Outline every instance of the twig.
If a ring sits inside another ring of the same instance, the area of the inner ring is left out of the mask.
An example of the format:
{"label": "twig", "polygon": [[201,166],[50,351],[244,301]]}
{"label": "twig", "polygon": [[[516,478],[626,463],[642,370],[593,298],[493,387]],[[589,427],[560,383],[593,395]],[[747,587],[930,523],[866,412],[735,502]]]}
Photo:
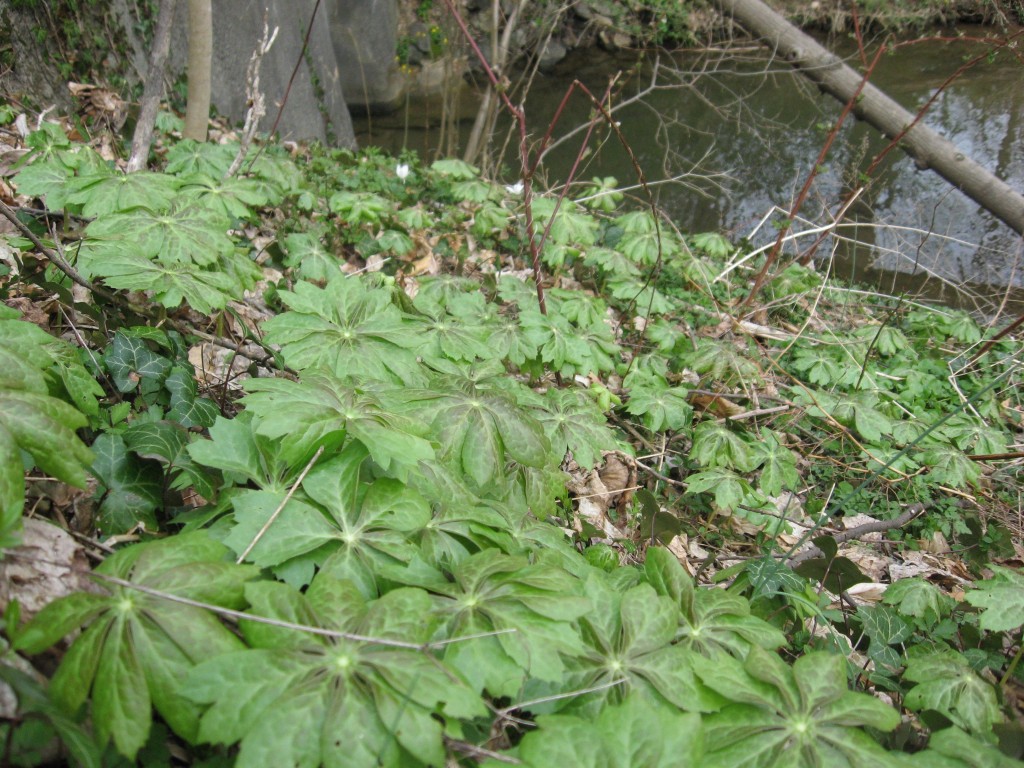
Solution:
{"label": "twig", "polygon": [[315,463],[325,450],[322,444],[303,469],[279,505],[267,520],[244,551],[238,556],[236,563],[241,564],[264,535],[280,514]]}
{"label": "twig", "polygon": [[225,173],[224,178],[232,177],[241,166],[257,130],[260,119],[266,114],[266,106],[265,97],[260,90],[260,68],[263,56],[270,50],[280,29],[276,27],[271,35],[269,31],[267,17],[265,12],[262,38],[253,53],[247,68],[246,89],[247,100],[249,104],[238,151],[231,165]]}
{"label": "twig", "polygon": [[[925,511],[925,506],[919,502],[911,505],[907,510],[892,520],[871,521],[834,535],[833,537],[838,545],[850,540],[857,539],[869,533],[880,532],[902,527],[917,517]],[[790,565],[796,565],[814,558],[823,557],[823,552],[815,545],[789,558]]]}

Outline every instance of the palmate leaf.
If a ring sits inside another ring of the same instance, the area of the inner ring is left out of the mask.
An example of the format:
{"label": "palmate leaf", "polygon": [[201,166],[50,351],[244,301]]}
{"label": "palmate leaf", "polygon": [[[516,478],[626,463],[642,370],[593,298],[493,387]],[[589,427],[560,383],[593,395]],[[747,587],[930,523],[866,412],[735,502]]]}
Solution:
{"label": "palmate leaf", "polygon": [[281,456],[295,464],[304,456],[311,456],[321,441],[333,438],[337,442],[347,434],[358,439],[369,449],[371,457],[383,469],[401,478],[423,461],[434,459],[434,448],[424,437],[427,428],[415,419],[395,412],[392,392],[386,387],[336,377],[323,372],[307,371],[299,383],[283,379],[250,379],[245,385],[249,393],[242,402],[257,416],[255,427],[258,434],[280,441]]}
{"label": "palmate leaf", "polygon": [[582,594],[582,582],[563,569],[544,562],[530,563],[527,557],[510,556],[488,548],[452,566],[450,583],[430,584],[431,590],[439,593],[438,601],[442,614],[448,617],[446,632],[450,638],[500,632],[468,642],[451,643],[445,647],[444,661],[464,676],[476,690],[485,690],[492,696],[517,696],[527,675],[553,683],[561,681],[565,672],[564,658],[581,653],[580,638],[570,623],[589,610],[591,604]]}
{"label": "palmate leaf", "polygon": [[[240,768],[286,765],[313,768],[320,765],[356,768],[444,765],[444,720],[486,715],[484,704],[457,675],[414,646],[428,642],[437,623],[429,595],[420,589],[399,588],[369,603],[349,584],[320,574],[304,594],[278,583],[251,584],[246,591],[254,613],[271,619],[353,634],[365,640],[330,637],[243,621],[242,628],[250,648],[210,659],[189,673],[183,689],[193,700],[208,705],[197,736],[204,743],[241,744],[236,764]],[[388,640],[405,644],[403,648],[387,644]]]}
{"label": "palmate leaf", "polygon": [[586,341],[582,339],[567,319],[557,314],[542,315],[539,311],[521,311],[519,320],[522,332],[531,345],[539,350],[540,359],[565,376],[571,376],[582,367],[589,354]]}
{"label": "palmate leaf", "polygon": [[672,553],[662,548],[652,548],[648,550],[644,569],[647,580],[659,594],[670,598],[680,606],[680,619],[675,642],[704,656],[715,658],[724,652],[742,659],[754,645],[770,650],[786,644],[786,636],[766,621],[751,614],[750,602],[742,597],[723,590],[695,590],[692,580]]}
{"label": "palmate leaf", "polygon": [[[91,694],[94,727],[100,744],[112,741],[121,754],[132,760],[147,739],[152,720],[152,706],[178,735],[192,742],[197,738],[199,707],[180,696],[179,689],[188,670],[200,660],[242,648],[241,642],[208,611],[126,587],[110,585],[106,594],[78,593],[56,601],[44,608],[17,636],[15,647],[33,654],[41,652],[81,625],[86,627],[65,656],[50,686],[50,697],[67,712],[75,713]],[[244,607],[243,583],[259,574],[257,569],[224,561],[227,549],[203,532],[176,536],[123,549],[105,561],[96,572],[176,596],[235,609]]]}
{"label": "palmate leaf", "polygon": [[199,206],[216,214],[223,220],[248,219],[252,218],[254,209],[266,206],[271,202],[270,187],[258,180],[233,177],[225,179],[217,179],[205,174],[199,173],[184,177],[181,194],[188,199],[196,202]]}
{"label": "palmate leaf", "polygon": [[190,457],[200,464],[220,470],[224,474],[225,484],[245,485],[250,483],[263,490],[285,492],[290,486],[290,476],[301,471],[302,466],[292,468],[281,456],[280,443],[255,433],[253,426],[253,413],[245,411],[232,420],[219,416],[209,430],[210,440],[198,440],[187,447]]}
{"label": "palmate leaf", "polygon": [[593,606],[580,621],[585,650],[582,655],[571,659],[563,690],[585,690],[618,681],[623,683],[566,700],[560,704],[569,711],[593,716],[607,703],[620,702],[629,691],[637,691],[660,702],[667,702],[686,711],[713,712],[721,703],[721,699],[701,684],[694,674],[693,665],[700,665],[700,659],[691,651],[673,643],[680,620],[680,606],[671,598],[660,595],[648,584],[637,585],[621,592],[604,573],[587,579],[586,592]]}
{"label": "palmate leaf", "polygon": [[991,726],[1003,720],[994,687],[977,675],[963,655],[951,650],[947,650],[912,656],[908,661],[904,674],[904,680],[919,683],[906,694],[905,704],[908,708],[917,711],[931,709],[941,713],[957,726],[981,738],[994,738]]}
{"label": "palmate leaf", "polygon": [[[895,606],[901,615],[916,617],[927,625],[933,625],[950,613],[955,605],[955,601],[930,582],[918,577],[900,579],[890,584],[884,594],[882,600],[884,604]],[[970,592],[964,597],[970,604],[975,604],[971,596],[976,593]],[[1022,605],[1021,623],[1024,623],[1024,605]],[[1014,592],[1014,596],[1021,593]]]}
{"label": "palmate leaf", "polygon": [[24,468],[21,457],[21,451],[28,453],[36,465],[46,473],[64,482],[83,488],[86,483],[85,469],[92,461],[93,454],[75,434],[75,430],[86,426],[87,418],[72,406],[48,395],[0,388],[0,539],[5,547],[13,542],[7,537],[19,523],[24,503]]}
{"label": "palmate leaf", "polygon": [[661,377],[650,377],[647,381],[630,389],[626,412],[642,418],[645,427],[652,432],[683,429],[690,424],[694,410],[688,401],[689,391],[683,387],[669,387],[667,382]]}
{"label": "palmate leaf", "polygon": [[386,289],[369,287],[362,279],[339,277],[332,278],[323,289],[303,281],[297,284],[294,292],[282,291],[280,295],[289,310],[264,323],[267,343],[281,345],[283,356],[290,366],[300,371],[314,367],[323,367],[339,376],[359,376],[408,384],[422,383],[423,375],[413,349],[424,342],[416,333],[416,329],[392,302],[391,293]]}
{"label": "palmate leaf", "polygon": [[127,174],[113,172],[105,169],[101,172],[79,176],[69,184],[73,191],[68,197],[68,203],[81,205],[83,215],[87,217],[99,217],[90,227],[99,223],[101,229],[107,226],[101,223],[110,219],[107,215],[142,207],[154,212],[168,209],[176,195],[180,182],[176,177],[147,171],[139,171]]}
{"label": "palmate leaf", "polygon": [[546,394],[543,408],[537,408],[533,412],[544,428],[546,435],[552,446],[552,452],[559,462],[567,451],[571,451],[576,462],[586,469],[591,469],[599,462],[603,451],[619,448],[621,444],[611,429],[607,427],[605,418],[593,400],[580,391],[551,388]]}
{"label": "palmate leaf", "polygon": [[222,309],[231,298],[240,297],[243,288],[236,276],[226,272],[201,270],[187,264],[163,265],[136,254],[120,250],[103,255],[99,261],[92,263],[87,271],[90,276],[99,276],[107,286],[117,289],[152,291],[155,298],[166,307],[173,308],[179,306],[183,300],[200,313],[209,314],[215,309]]}
{"label": "palmate leaf", "polygon": [[[703,765],[703,737],[699,714],[682,712],[633,692],[620,704],[605,707],[595,719],[585,720],[571,715],[542,715],[537,718],[538,728],[526,734],[517,751],[517,756],[527,768],[550,768],[554,766],[572,766],[576,768],[625,768],[629,766],[649,768],[696,768]],[[493,761],[485,763],[486,768],[499,768],[503,763]]]}
{"label": "palmate leaf", "polygon": [[168,266],[187,265],[210,267],[233,252],[234,245],[227,232],[230,221],[223,213],[182,200],[163,213],[141,207],[124,213],[113,213],[97,219],[86,228],[86,239],[79,256],[87,266],[97,271],[103,268],[100,263],[109,250],[121,250],[127,245],[134,251]]}
{"label": "palmate leaf", "polygon": [[527,408],[520,406],[510,392],[498,388],[493,382],[437,378],[432,389],[406,391],[402,397],[432,422],[432,435],[441,443],[441,457],[455,467],[461,468],[469,478],[481,488],[506,476],[506,462],[512,460],[529,467],[541,468],[548,462],[551,448],[543,427]]}
{"label": "palmate leaf", "polygon": [[[360,473],[369,452],[359,443],[353,442],[339,454],[313,468],[303,481],[302,488],[311,503],[295,498],[284,506],[274,523],[259,540],[248,556],[257,566],[278,568],[285,579],[294,583],[308,583],[314,564],[320,566],[321,572],[356,584],[367,597],[377,594],[376,576],[389,567],[401,567],[411,561],[419,551],[411,539],[430,522],[430,506],[418,492],[392,479],[380,478],[372,482],[361,479]],[[248,491],[232,496],[236,524],[224,541],[238,553],[245,551],[271,515],[284,501],[285,493]],[[311,555],[300,562],[288,562],[306,555]]]}
{"label": "palmate leaf", "polygon": [[237,151],[237,145],[208,142],[197,142],[191,139],[182,139],[169,149],[166,158],[166,173],[178,176],[185,176],[196,173],[204,174],[216,178],[221,178],[228,169]]}
{"label": "palmate leaf", "polygon": [[291,233],[284,239],[283,246],[287,254],[286,263],[289,267],[297,268],[301,277],[308,281],[319,283],[326,283],[330,278],[339,275],[341,262],[337,256],[325,248],[317,235],[312,232]]}
{"label": "palmate leaf", "polygon": [[775,654],[755,646],[749,651],[745,664],[727,655],[719,656],[714,664],[695,665],[695,670],[703,682],[732,703],[704,719],[707,751],[704,764],[712,768],[743,765],[753,768],[773,766],[894,766],[900,764],[860,727],[867,726],[883,731],[891,731],[901,722],[898,711],[869,695],[848,690],[844,657],[824,652],[813,652],[800,658],[790,667]]}
{"label": "palmate leaf", "polygon": [[993,577],[975,583],[975,589],[968,591],[965,596],[966,601],[972,605],[982,608],[980,623],[981,628],[993,631],[1014,631],[1024,623],[1024,578],[1018,571],[995,565],[988,566],[993,572]]}

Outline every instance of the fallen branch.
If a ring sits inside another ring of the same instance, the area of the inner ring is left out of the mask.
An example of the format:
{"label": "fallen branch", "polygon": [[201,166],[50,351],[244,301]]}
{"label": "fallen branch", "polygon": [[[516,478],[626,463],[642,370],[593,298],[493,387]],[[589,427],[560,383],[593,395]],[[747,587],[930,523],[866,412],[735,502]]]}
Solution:
{"label": "fallen branch", "polygon": [[[917,517],[925,511],[925,506],[920,503],[912,505],[904,512],[892,520],[883,520],[868,522],[832,536],[838,545],[848,541],[858,539],[869,533],[880,532],[902,527]],[[823,557],[824,553],[817,546],[813,546],[788,559],[789,565],[794,566],[811,559]]]}

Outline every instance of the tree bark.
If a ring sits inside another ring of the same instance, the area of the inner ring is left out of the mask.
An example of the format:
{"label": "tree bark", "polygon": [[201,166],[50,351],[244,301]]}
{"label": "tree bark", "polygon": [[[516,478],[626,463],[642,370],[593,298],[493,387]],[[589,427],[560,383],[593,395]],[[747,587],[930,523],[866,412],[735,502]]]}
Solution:
{"label": "tree bark", "polygon": [[171,31],[176,0],[161,0],[159,8],[152,49],[149,58],[139,116],[133,135],[132,149],[127,166],[129,172],[141,170],[146,166],[157,112],[164,88],[164,72],[169,49]]}
{"label": "tree bark", "polygon": [[206,142],[209,118],[211,89],[212,34],[213,36],[211,0],[188,0],[188,88],[186,114],[183,136],[201,142]]}
{"label": "tree bark", "polygon": [[[854,113],[892,140],[901,135],[898,146],[915,159],[920,167],[933,170],[1019,234],[1024,235],[1024,196],[966,155],[954,144],[920,122],[907,130],[916,117],[868,82],[853,109]],[[759,0],[713,0],[721,9],[775,50],[796,69],[826,92],[845,104],[852,97],[863,77]]]}

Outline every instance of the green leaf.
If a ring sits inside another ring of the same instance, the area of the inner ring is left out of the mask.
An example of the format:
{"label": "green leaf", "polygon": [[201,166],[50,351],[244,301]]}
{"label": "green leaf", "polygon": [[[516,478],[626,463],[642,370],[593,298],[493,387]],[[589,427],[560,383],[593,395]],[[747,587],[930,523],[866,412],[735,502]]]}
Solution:
{"label": "green leaf", "polygon": [[620,444],[612,430],[607,426],[604,416],[594,402],[581,391],[550,388],[546,394],[543,410],[539,408],[533,412],[543,426],[554,455],[560,460],[567,452],[571,452],[576,462],[586,469],[591,469],[600,461],[603,451],[616,449]]}
{"label": "green leaf", "polygon": [[150,350],[143,340],[118,331],[104,353],[104,362],[120,392],[130,392],[136,390],[141,379],[151,379],[157,382],[163,382],[171,368],[171,362],[165,357]]}
{"label": "green leaf", "polygon": [[927,768],[1019,768],[1021,762],[1006,755],[997,748],[971,737],[958,728],[952,727],[933,732],[930,736],[927,749],[910,756],[911,764]]}
{"label": "green leaf", "polygon": [[[241,741],[238,766],[261,766],[282,761],[290,765],[337,765],[393,768],[445,762],[440,719],[443,715],[470,717],[487,714],[485,708],[455,673],[416,648],[391,646],[379,641],[317,636],[297,630],[276,629],[272,634],[252,636],[253,648],[212,658],[193,670],[185,682],[185,693],[195,701],[210,705],[202,719],[199,732],[200,741],[229,744]],[[269,619],[291,622],[299,616],[309,625],[365,638],[386,639],[398,634],[405,643],[426,642],[434,628],[430,597],[421,590],[399,588],[374,601],[361,604],[358,595],[351,593],[345,598],[350,610],[344,615],[324,615],[317,607],[331,604],[316,597],[323,580],[334,581],[321,574],[310,588],[311,597],[273,584],[274,600],[259,600],[259,608]],[[345,588],[330,583],[324,591],[340,596]],[[263,649],[260,636],[281,644]]]}
{"label": "green leaf", "polygon": [[669,387],[666,382],[659,377],[651,382],[654,386],[635,386],[630,389],[626,411],[631,414],[643,417],[644,427],[653,432],[684,429],[690,424],[694,410],[688,401],[689,391],[683,387]]}
{"label": "green leaf", "polygon": [[163,502],[163,475],[158,463],[136,457],[129,450],[123,438],[118,434],[106,433],[99,436],[93,446],[96,457],[91,469],[102,485],[100,489],[102,501],[98,510],[97,527],[106,535],[125,533],[141,523],[148,531],[156,531],[158,527],[155,511]]}
{"label": "green leaf", "polygon": [[992,631],[1014,631],[1024,623],[1024,576],[1015,570],[995,565],[988,566],[994,573],[993,577],[975,583],[975,588],[965,593],[965,600],[972,605],[982,608],[980,623],[981,628]]}
{"label": "green leaf", "polygon": [[389,290],[368,287],[360,278],[335,277],[323,289],[306,282],[297,283],[294,291],[281,291],[281,298],[290,310],[278,315],[265,323],[266,342],[280,346],[287,364],[301,371],[318,366],[334,372],[338,376],[364,376],[378,380],[415,384],[423,380],[413,349],[423,342],[416,335],[415,328],[393,303]]}
{"label": "green leaf", "polygon": [[[101,744],[111,739],[120,753],[132,760],[146,741],[152,720],[151,705],[180,736],[194,740],[199,712],[176,696],[186,672],[199,660],[239,649],[242,643],[210,612],[125,586],[110,586],[106,595],[74,595],[58,600],[39,613],[18,637],[26,648],[38,649],[77,622],[88,626],[64,657],[50,687],[54,700],[73,713],[91,693],[93,721]],[[240,608],[243,583],[259,574],[255,569],[222,561],[228,551],[203,533],[186,534],[129,547],[108,558],[96,571],[187,599]]]}
{"label": "green leaf", "polygon": [[692,713],[686,714],[635,693],[626,697],[621,704],[605,707],[594,721],[567,715],[544,715],[537,718],[538,728],[524,737],[517,753],[523,764],[532,768],[549,768],[553,766],[574,766],[580,768],[624,768],[631,766],[650,768],[670,768],[702,765],[703,742],[699,715]]}
{"label": "green leaf", "polygon": [[758,463],[753,447],[743,435],[735,431],[725,424],[720,424],[715,421],[703,421],[694,430],[691,458],[702,466],[713,468],[720,467],[738,470],[744,472],[752,470]]}
{"label": "green leaf", "polygon": [[283,379],[253,379],[245,383],[249,393],[244,400],[246,407],[256,415],[255,429],[258,434],[279,441],[283,456],[296,464],[326,441],[337,443],[347,434],[360,440],[369,450],[372,458],[379,466],[401,478],[417,467],[419,462],[434,459],[434,448],[422,437],[427,428],[417,420],[397,413],[388,389],[341,379],[323,372],[307,371],[299,383]]}
{"label": "green leaf", "polygon": [[744,664],[724,654],[715,663],[695,667],[704,682],[724,697],[736,702],[705,718],[709,766],[842,765],[889,765],[894,763],[877,742],[859,728],[865,726],[889,732],[900,724],[900,712],[869,695],[848,690],[844,658],[825,652],[813,652],[801,657],[790,667],[773,654],[758,647],[752,647]]}
{"label": "green leaf", "polygon": [[778,496],[784,489],[795,490],[799,486],[800,478],[797,468],[796,454],[781,443],[777,434],[766,428],[761,429],[761,441],[755,445],[755,452],[762,465],[759,480],[759,491],[770,496]]}
{"label": "green leaf", "polygon": [[87,217],[97,217],[93,225],[108,221],[112,214],[137,208],[147,208],[154,212],[168,209],[175,197],[180,183],[174,176],[144,171],[127,174],[104,172],[84,175],[75,179],[70,186],[74,190],[68,197],[69,203],[82,205],[82,214]]}
{"label": "green leaf", "polygon": [[909,658],[904,675],[904,680],[919,683],[906,694],[905,703],[908,708],[915,710],[931,709],[941,713],[956,725],[981,738],[990,738],[993,725],[1003,720],[993,687],[977,675],[963,655],[950,650],[922,654]]}
{"label": "green leaf", "polygon": [[714,492],[715,504],[723,510],[735,511],[739,506],[753,491],[752,486],[745,478],[731,470],[720,468],[715,468],[691,474],[687,478],[687,493],[693,493]]}
{"label": "green leaf", "polygon": [[325,283],[339,273],[341,263],[338,257],[324,247],[319,237],[312,233],[303,232],[289,234],[284,240],[282,244],[287,255],[285,263],[294,268],[298,268],[300,274],[305,280],[321,283]]}
{"label": "green leaf", "polygon": [[[924,579],[916,577],[900,579],[889,585],[882,598],[883,604],[895,606],[902,615],[920,618],[928,625],[933,625],[951,612],[955,602],[937,587]],[[974,592],[969,592],[964,598],[971,603]],[[1024,614],[1022,614],[1022,623],[1024,623]]]}
{"label": "green leaf", "polygon": [[24,501],[24,471],[20,451],[28,453],[39,468],[64,482],[83,488],[86,484],[85,467],[91,463],[93,455],[73,431],[87,425],[87,418],[70,405],[44,394],[0,389],[0,539],[18,525]]}

